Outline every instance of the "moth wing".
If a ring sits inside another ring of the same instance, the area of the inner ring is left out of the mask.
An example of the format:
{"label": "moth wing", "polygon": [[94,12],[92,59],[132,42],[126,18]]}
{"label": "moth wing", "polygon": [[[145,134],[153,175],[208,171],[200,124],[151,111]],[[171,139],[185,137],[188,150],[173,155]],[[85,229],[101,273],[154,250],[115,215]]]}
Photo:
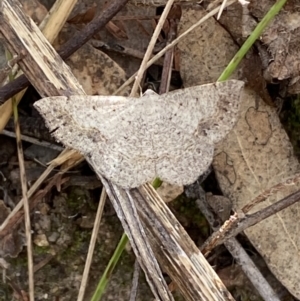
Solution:
{"label": "moth wing", "polygon": [[116,129],[114,139],[106,142],[111,151],[106,151],[107,157],[102,164],[111,163],[107,166],[101,166],[99,161],[97,164],[105,176],[123,187],[133,187],[141,185],[157,176],[170,183],[180,185],[192,183],[203,173],[207,170],[213,159],[213,144],[207,136],[199,137],[194,134],[198,124],[196,123],[191,134],[187,130],[190,119],[188,115],[182,118],[182,111],[175,111],[178,106],[176,102],[160,100],[160,97],[151,97],[137,102],[133,105],[126,108],[120,115],[115,117],[119,122],[113,122],[121,128]]}
{"label": "moth wing", "polygon": [[204,173],[209,167],[213,160],[214,146],[212,142],[206,137],[199,137],[183,134],[180,141],[172,140],[173,145],[168,145],[168,153],[163,156],[160,156],[156,161],[156,172],[158,177],[162,180],[172,184],[181,185],[187,185],[196,181],[200,175]]}
{"label": "moth wing", "polygon": [[[160,121],[171,122],[189,134],[194,134],[198,127],[199,123],[204,123],[213,119],[218,113],[217,105],[218,103],[218,92],[214,84],[208,84],[206,85],[199,86],[173,91],[165,94],[159,95],[155,93],[147,91],[143,97],[136,99],[119,114],[115,116],[110,120],[112,124],[123,124],[122,128],[124,129],[129,126],[131,127],[138,122],[144,123],[148,123],[148,129],[150,132],[153,124],[158,123],[162,123]],[[115,130],[110,127],[111,132]]]}
{"label": "moth wing", "polygon": [[89,157],[92,164],[96,171],[103,175],[108,179],[124,188],[132,188],[137,187],[153,179],[156,175],[155,166],[153,159],[145,154],[145,148],[140,152],[135,144],[128,143],[128,141],[120,136],[115,139],[111,139],[106,143],[97,148],[94,152],[91,153]]}
{"label": "moth wing", "polygon": [[35,103],[35,106],[45,119],[48,126],[58,141],[81,152],[91,160],[96,170],[111,180],[126,188],[138,186],[150,180],[156,175],[170,183],[189,184],[196,180],[208,167],[212,160],[213,154],[213,143],[222,139],[232,127],[236,121],[238,113],[240,94],[244,83],[236,80],[213,84],[204,85],[176,91],[163,95],[148,94],[141,98],[130,98],[111,96],[88,96],[52,97],[43,99]]}
{"label": "moth wing", "polygon": [[169,93],[161,95],[161,102],[164,102],[165,104],[164,114],[167,114],[169,119],[179,127],[183,129],[190,134],[194,134],[198,127],[198,123],[204,123],[210,120],[212,120],[217,113],[217,109],[218,95],[214,84],[208,84],[206,85],[196,86],[179,90],[173,91]]}
{"label": "moth wing", "polygon": [[77,150],[86,155],[91,150],[92,146],[95,142],[105,140],[105,128],[107,127],[106,123],[114,116],[119,114],[128,104],[132,99],[130,98],[114,96],[72,96],[68,97],[62,96],[44,98],[34,103],[35,107],[44,118],[47,126],[57,140],[66,146]]}
{"label": "moth wing", "polygon": [[198,131],[199,135],[204,135],[210,138],[213,143],[216,143],[222,140],[229,132],[233,128],[239,117],[240,99],[244,85],[244,81],[234,80],[228,80],[230,81],[218,82],[215,84],[217,95],[218,102],[217,105],[217,114],[215,114],[213,119],[199,122]]}

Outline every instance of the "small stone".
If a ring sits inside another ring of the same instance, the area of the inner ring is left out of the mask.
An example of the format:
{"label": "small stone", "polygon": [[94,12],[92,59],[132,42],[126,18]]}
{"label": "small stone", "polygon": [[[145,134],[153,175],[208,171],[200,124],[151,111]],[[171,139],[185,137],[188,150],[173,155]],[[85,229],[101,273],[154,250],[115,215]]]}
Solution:
{"label": "small stone", "polygon": [[33,241],[35,245],[36,245],[40,247],[45,247],[49,246],[49,243],[45,234],[39,234],[35,236]]}
{"label": "small stone", "polygon": [[59,237],[59,233],[55,232],[53,232],[53,234],[52,232],[48,238],[48,241],[52,243],[56,242]]}

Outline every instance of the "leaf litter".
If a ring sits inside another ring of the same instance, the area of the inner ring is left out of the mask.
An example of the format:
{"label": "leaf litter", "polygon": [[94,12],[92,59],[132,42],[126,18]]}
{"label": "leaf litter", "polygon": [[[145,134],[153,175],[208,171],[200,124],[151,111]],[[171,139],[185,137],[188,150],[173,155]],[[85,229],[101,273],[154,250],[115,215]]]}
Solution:
{"label": "leaf litter", "polygon": [[[217,144],[213,164],[217,179],[223,194],[232,200],[234,210],[240,209],[261,193],[299,173],[299,163],[295,155],[290,141],[280,122],[279,118],[274,108],[266,105],[263,101],[267,100],[262,93],[262,88],[265,84],[262,76],[262,66],[259,72],[253,70],[254,64],[259,66],[251,53],[247,53],[248,63],[238,69],[234,77],[247,81],[247,87],[244,91],[241,99],[240,118],[232,131],[224,140]],[[298,256],[299,240],[294,227],[298,225],[298,203],[246,230],[245,233],[257,251],[261,254],[271,271],[296,299],[300,297],[298,288],[299,276],[299,263]],[[240,23],[242,16],[237,9],[239,4],[224,11],[220,21],[222,26],[212,19],[208,20],[203,27],[195,30],[193,35],[178,45],[182,54],[181,59],[181,75],[185,86],[193,86],[216,80],[220,73],[208,73],[207,70],[215,70],[216,61],[227,65],[230,59],[223,47],[213,47],[207,40],[214,41],[216,36],[220,36],[224,39],[221,44],[226,46],[226,50],[237,47],[228,32],[234,35],[238,42],[241,38],[241,34],[235,33],[236,29],[242,29]],[[288,6],[279,14],[265,32],[274,32],[278,41],[285,40],[290,35],[297,34],[298,29],[290,32],[288,36],[286,31],[281,32],[276,24],[283,23],[289,15],[296,21],[300,13],[288,15],[287,10],[298,12],[294,1],[288,1]],[[181,21],[179,25],[179,34],[185,31],[196,19],[200,19],[205,12],[198,10],[183,9]],[[286,186],[280,191],[274,194],[256,208],[258,210],[279,200],[299,190],[299,184]],[[252,1],[250,9],[254,6],[269,2],[268,7],[273,6],[273,1]],[[281,52],[281,43],[278,48],[271,48],[273,53]],[[274,286],[280,291],[282,287],[278,284]],[[285,62],[281,66],[278,70],[284,70]],[[264,8],[261,16],[265,15],[267,9]],[[276,56],[276,66],[280,57]],[[245,71],[250,73],[245,77]],[[271,59],[270,66],[274,65]],[[204,67],[199,69],[199,65]],[[292,70],[293,65],[289,65]],[[283,81],[279,83],[284,85]]]}
{"label": "leaf litter", "polygon": [[[208,68],[205,68],[207,66],[204,66],[204,68],[193,68],[195,69],[197,69],[198,75],[201,69],[205,70]],[[218,59],[214,59],[214,63],[218,63],[220,58],[221,58],[221,55]],[[193,66],[194,67],[198,66],[198,63],[195,63],[194,61]],[[186,42],[187,45],[191,45],[190,40]],[[205,53],[203,54],[201,59],[203,59],[203,57],[205,57],[207,53]],[[189,56],[191,56],[193,55],[192,51],[190,51]],[[214,76],[213,78],[208,81],[213,81],[215,80]],[[192,72],[193,71],[192,68],[188,70],[190,71],[188,72]],[[200,83],[198,82],[199,83],[195,83],[192,85],[196,85]],[[214,44],[210,42],[208,43],[206,44]],[[232,50],[231,53],[234,53],[234,50]],[[65,286],[68,286],[68,284],[65,284]],[[93,93],[88,93],[91,94],[95,94]],[[229,47],[225,47],[226,49]],[[205,28],[204,32],[206,30]],[[224,44],[222,43],[221,43],[222,45]],[[130,61],[129,59],[128,61]],[[132,63],[131,61],[130,63]],[[218,73],[217,71],[216,73]],[[206,41],[207,43],[207,40]],[[210,51],[209,52],[210,54]]]}

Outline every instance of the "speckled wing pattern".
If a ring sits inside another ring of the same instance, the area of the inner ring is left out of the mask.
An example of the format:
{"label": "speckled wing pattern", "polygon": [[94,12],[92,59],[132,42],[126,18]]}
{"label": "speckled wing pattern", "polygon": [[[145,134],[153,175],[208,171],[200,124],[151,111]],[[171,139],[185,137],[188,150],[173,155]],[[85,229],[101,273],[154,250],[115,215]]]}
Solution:
{"label": "speckled wing pattern", "polygon": [[149,93],[140,98],[134,98],[115,96],[92,96],[50,97],[39,100],[34,105],[44,118],[48,127],[55,138],[66,146],[77,150],[87,157],[96,172],[124,188],[131,188],[139,186],[157,177],[172,184],[185,185],[193,183],[210,165],[213,158],[214,144],[224,138],[237,121],[239,108],[239,99],[244,83],[236,79],[224,82],[197,86],[160,95]]}

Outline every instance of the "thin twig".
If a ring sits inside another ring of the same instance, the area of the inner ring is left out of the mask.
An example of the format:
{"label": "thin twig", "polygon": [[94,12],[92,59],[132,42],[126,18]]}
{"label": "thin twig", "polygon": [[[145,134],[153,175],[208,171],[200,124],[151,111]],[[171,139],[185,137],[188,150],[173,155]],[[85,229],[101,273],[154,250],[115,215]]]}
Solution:
{"label": "thin twig", "polygon": [[[163,69],[162,71],[161,82],[159,90],[159,94],[167,93],[169,90],[171,78],[173,61],[174,55],[174,48],[172,48],[167,51],[164,57]],[[168,35],[168,39],[167,44],[171,43],[176,37],[177,33],[177,22],[173,19],[169,19],[170,25],[170,29]]]}
{"label": "thin twig", "polygon": [[88,252],[85,264],[84,270],[80,287],[77,299],[77,301],[82,301],[84,297],[85,290],[87,286],[88,277],[90,268],[92,261],[93,254],[99,230],[104,207],[107,195],[106,192],[105,188],[103,186],[98,206],[97,214],[96,215],[93,229]]}
{"label": "thin twig", "polygon": [[[93,47],[102,51],[108,51],[118,53],[122,55],[125,55],[142,60],[144,56],[144,52],[137,49],[135,49],[128,47],[124,44],[122,42],[106,43],[106,42],[94,39],[91,39],[90,42]],[[163,64],[162,60],[157,60],[156,65],[162,66]],[[151,57],[153,56],[152,54]]]}
{"label": "thin twig", "polygon": [[[46,141],[42,141],[38,139],[21,134],[20,137],[22,141],[30,142],[30,143],[48,148],[59,151],[61,152],[63,149],[64,148],[60,146]],[[7,130],[2,130],[0,134],[4,135],[9,137],[16,138],[16,134]]]}
{"label": "thin twig", "polygon": [[248,278],[264,300],[281,301],[277,294],[273,289],[265,278],[256,266],[255,264],[245,250],[240,244],[237,239],[233,238],[229,238],[224,244],[227,249],[231,254],[236,261],[241,267],[244,272]]}
{"label": "thin twig", "polygon": [[[219,11],[220,6],[208,13],[196,23],[193,25],[178,37],[171,43],[168,45],[147,62],[145,69],[148,68],[155,62],[165,54],[168,50],[172,48],[177,44],[187,35],[203,23],[208,19],[214,15]],[[134,73],[123,85],[116,90],[114,94],[116,95],[120,93],[123,89],[129,85],[135,80],[137,73]],[[231,0],[226,4],[226,8],[227,7],[231,5],[237,1],[238,0]],[[1,94],[1,88],[0,90],[0,96]]]}
{"label": "thin twig", "polygon": [[[236,238],[232,237],[224,242],[224,245],[238,264],[240,265],[242,269],[264,300],[280,301],[280,300],[275,292],[258,269],[254,263],[237,240]],[[196,204],[197,206],[205,216],[211,227],[214,231],[218,231],[220,227],[214,225],[220,225],[225,221],[221,219],[220,212],[214,211],[215,214],[212,213],[213,206],[209,204],[206,197],[205,192],[197,182],[198,201],[197,199]],[[214,200],[211,201],[214,202]]]}
{"label": "thin twig", "polygon": [[298,201],[298,194],[300,197],[300,192],[296,192],[277,202],[253,214],[249,215],[244,215],[247,213],[256,205],[264,201],[271,196],[284,189],[288,186],[295,185],[300,182],[300,174],[296,174],[282,182],[275,185],[265,191],[259,195],[251,201],[241,209],[239,214],[236,213],[229,221],[226,221],[216,234],[214,233],[205,243],[202,247],[203,253],[209,252],[216,246],[222,243],[227,239],[238,234],[243,231],[247,228],[276,213],[284,209]]}
{"label": "thin twig", "polygon": [[141,271],[139,264],[137,260],[135,260],[134,267],[134,271],[132,281],[132,285],[130,295],[129,301],[136,301],[138,287],[140,271]]}
{"label": "thin twig", "polygon": [[38,263],[34,265],[33,269],[34,273],[35,273],[41,269],[45,266],[53,259],[55,255],[53,254],[49,254],[44,258],[43,259],[43,260]]}
{"label": "thin twig", "polygon": [[250,227],[267,218],[292,205],[300,200],[300,191],[298,191],[267,207],[261,210],[250,215],[245,215],[241,212],[242,213],[236,213],[230,217],[217,232],[213,233],[209,239],[205,242],[201,248],[201,250],[205,256],[214,248],[218,245],[224,243],[228,238],[233,237]]}
{"label": "thin twig", "polygon": [[141,80],[146,69],[148,68],[147,63],[153,52],[155,45],[157,39],[165,22],[174,2],[174,0],[168,0],[167,5],[166,5],[153,34],[150,41],[139,69],[136,75],[134,84],[133,85],[130,96],[134,97],[136,94],[140,85],[141,81]]}
{"label": "thin twig", "polygon": [[13,108],[15,127],[17,147],[20,172],[20,176],[22,191],[22,195],[24,202],[25,223],[26,240],[27,248],[28,271],[29,285],[29,295],[30,301],[34,301],[34,278],[33,265],[32,244],[31,229],[30,216],[30,212],[28,200],[27,183],[26,178],[26,174],[24,162],[24,158],[22,144],[20,134],[20,127],[18,118],[18,114],[17,103],[13,98]]}
{"label": "thin twig", "polygon": [[[61,46],[61,50],[58,52],[63,59],[66,59],[87,42],[97,32],[101,29],[124,7],[128,0],[117,0],[119,1],[114,1],[100,14],[93,19],[84,29],[63,45]],[[30,85],[30,83],[25,75],[21,75],[16,79],[12,82],[3,87],[0,88],[0,103],[6,100]]]}

